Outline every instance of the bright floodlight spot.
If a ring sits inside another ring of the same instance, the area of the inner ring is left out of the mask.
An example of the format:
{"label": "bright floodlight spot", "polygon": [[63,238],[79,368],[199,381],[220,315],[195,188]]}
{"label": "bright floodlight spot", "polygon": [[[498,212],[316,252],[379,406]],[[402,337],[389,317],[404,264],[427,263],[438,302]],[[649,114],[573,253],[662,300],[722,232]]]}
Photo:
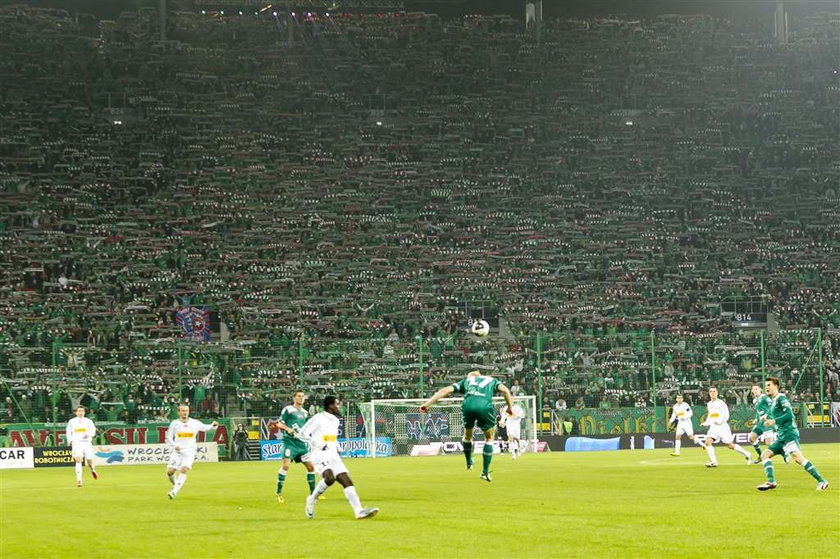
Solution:
{"label": "bright floodlight spot", "polygon": [[273,14],[272,15],[275,17],[279,14],[275,11],[271,13]]}
{"label": "bright floodlight spot", "polygon": [[114,120],[113,123],[115,125],[122,125],[122,121],[120,120]]}
{"label": "bright floodlight spot", "polygon": [[635,123],[631,120],[627,120],[626,122],[625,120],[625,125],[630,126],[631,126]]}
{"label": "bright floodlight spot", "polygon": [[378,121],[375,123],[379,126],[382,126],[382,121]]}

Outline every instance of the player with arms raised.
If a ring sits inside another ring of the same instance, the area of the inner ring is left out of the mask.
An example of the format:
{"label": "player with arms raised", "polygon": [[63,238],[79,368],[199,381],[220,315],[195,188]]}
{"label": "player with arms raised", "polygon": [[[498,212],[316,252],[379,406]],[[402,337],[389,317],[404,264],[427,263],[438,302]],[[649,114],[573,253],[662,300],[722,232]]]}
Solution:
{"label": "player with arms raised", "polygon": [[285,500],[282,494],[284,482],[292,461],[301,462],[308,472],[306,477],[310,494],[315,490],[315,468],[307,455],[309,451],[308,445],[303,441],[297,438],[296,435],[306,422],[308,418],[308,412],[303,407],[306,397],[305,393],[301,390],[296,390],[293,394],[293,404],[285,407],[277,424],[284,433],[283,441],[284,447],[282,465],[278,471],[276,493],[278,502],[282,504]]}
{"label": "player with arms raised", "polygon": [[525,416],[525,412],[521,406],[515,403],[512,409],[505,405],[500,411],[499,426],[505,428],[507,433],[508,448],[510,449],[511,458],[516,459],[520,453],[521,431],[521,423]]}
{"label": "player with arms raised", "polygon": [[692,441],[695,440],[692,420],[693,412],[690,405],[685,402],[682,394],[677,394],[675,398],[676,402],[673,407],[669,422],[670,423],[676,422],[674,446],[674,451],[670,456],[680,456],[681,444],[681,439],[684,434]]}
{"label": "player with arms raised", "polygon": [[483,470],[480,478],[488,482],[492,481],[490,475],[489,468],[493,455],[493,447],[492,442],[495,436],[496,422],[496,414],[492,399],[495,393],[499,392],[503,395],[508,410],[512,410],[514,406],[510,390],[498,380],[490,376],[485,376],[475,369],[469,373],[466,378],[458,382],[440,389],[419,408],[421,412],[426,413],[438,400],[457,392],[465,395],[462,404],[462,410],[464,421],[463,447],[468,471],[473,466],[472,451],[472,441],[473,431],[476,425],[484,432],[485,442],[483,449]]}
{"label": "player with arms raised", "polygon": [[209,425],[189,417],[190,409],[188,405],[182,403],[178,408],[179,418],[171,422],[166,434],[166,441],[173,449],[167,467],[166,473],[173,487],[168,494],[169,499],[174,499],[186,481],[188,472],[194,463],[197,447],[197,432],[204,432],[214,429],[219,425],[216,421]]}
{"label": "player with arms raised", "polygon": [[90,419],[85,417],[86,410],[84,406],[78,406],[75,411],[75,417],[70,419],[66,427],[66,438],[71,447],[71,454],[75,462],[75,471],[77,483],[77,487],[82,487],[83,483],[82,481],[83,461],[86,460],[94,480],[98,479],[99,476],[93,464],[93,453],[92,444],[96,431],[95,425]]}
{"label": "player with arms raised", "polygon": [[372,518],[379,512],[379,508],[364,508],[361,504],[358,494],[338,451],[338,433],[340,422],[339,418],[341,402],[336,396],[326,396],[323,403],[324,410],[310,418],[298,433],[298,438],[308,443],[311,453],[311,459],[322,478],[306,500],[305,510],[307,517],[314,518],[316,500],[332,485],[337,481],[344,487],[344,494],[354,512],[356,519]]}
{"label": "player with arms raised", "polygon": [[764,421],[764,426],[770,428],[775,426],[777,430],[777,438],[761,455],[767,481],[756,488],[761,492],[777,488],[772,460],[773,456],[784,452],[791,456],[795,462],[801,465],[818,483],[816,487],[818,491],[826,490],[829,484],[819,473],[816,468],[802,453],[799,443],[800,434],[796,425],[794,412],[788,398],[780,392],[779,378],[774,377],[767,377],[765,381],[765,392],[771,399],[771,405],[768,416]]}

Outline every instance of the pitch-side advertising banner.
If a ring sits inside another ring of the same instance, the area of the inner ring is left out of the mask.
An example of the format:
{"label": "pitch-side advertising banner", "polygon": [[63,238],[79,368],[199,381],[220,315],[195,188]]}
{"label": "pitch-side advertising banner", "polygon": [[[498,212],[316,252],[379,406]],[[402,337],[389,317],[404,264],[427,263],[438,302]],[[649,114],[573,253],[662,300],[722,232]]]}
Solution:
{"label": "pitch-side advertising banner", "polygon": [[[338,440],[339,452],[342,458],[355,457],[367,457],[371,456],[370,447],[370,441],[366,438],[345,438]],[[282,459],[284,448],[282,439],[280,440],[260,440],[260,456],[262,461],[273,461]],[[378,457],[393,456],[393,446],[390,437],[376,437],[376,454]]]}
{"label": "pitch-side advertising banner", "polygon": [[[121,465],[163,464],[168,462],[172,452],[172,447],[165,444],[147,444],[143,445],[93,446],[95,465]],[[198,443],[194,462],[218,462],[218,443]]]}
{"label": "pitch-side advertising banner", "polygon": [[0,469],[28,469],[34,467],[33,447],[24,447],[22,448],[0,448]]}

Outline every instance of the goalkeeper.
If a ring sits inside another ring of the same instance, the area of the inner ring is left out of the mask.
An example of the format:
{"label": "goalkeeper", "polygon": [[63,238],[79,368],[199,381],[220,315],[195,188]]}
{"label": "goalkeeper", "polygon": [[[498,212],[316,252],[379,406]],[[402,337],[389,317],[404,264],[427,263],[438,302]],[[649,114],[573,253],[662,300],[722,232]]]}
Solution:
{"label": "goalkeeper", "polygon": [[[488,482],[491,481],[489,468],[493,455],[493,441],[495,436],[496,422],[496,413],[492,400],[496,392],[501,393],[507,405],[507,410],[514,408],[510,390],[497,379],[490,376],[485,376],[476,370],[470,372],[465,379],[440,389],[428,400],[420,406],[420,411],[425,413],[439,400],[456,392],[464,395],[462,410],[464,421],[463,447],[468,471],[473,466],[472,449],[472,443],[473,431],[476,425],[483,431],[485,442],[482,449],[483,469],[480,478]],[[513,415],[509,410],[509,415]]]}

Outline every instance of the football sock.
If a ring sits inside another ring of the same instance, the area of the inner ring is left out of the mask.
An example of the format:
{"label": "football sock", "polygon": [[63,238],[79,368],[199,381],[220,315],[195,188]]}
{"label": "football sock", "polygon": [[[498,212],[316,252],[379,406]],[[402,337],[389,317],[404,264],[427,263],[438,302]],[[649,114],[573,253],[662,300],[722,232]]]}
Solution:
{"label": "football sock", "polygon": [[752,444],[753,448],[754,448],[756,453],[759,458],[761,457],[761,451],[760,446],[758,441]]}
{"label": "football sock", "polygon": [[803,464],[803,468],[813,477],[819,482],[824,482],[825,480],[819,473],[814,465],[809,461],[808,461]]}
{"label": "football sock", "polygon": [[775,483],[774,470],[773,464],[771,458],[763,462],[764,471],[768,482]]}
{"label": "football sock", "polygon": [[744,448],[737,444],[734,444],[733,447],[734,450],[743,456],[750,459],[750,455]]}
{"label": "football sock", "polygon": [[315,487],[315,474],[313,473],[307,473],[306,478],[309,488],[310,494],[314,491]]}
{"label": "football sock", "polygon": [[358,514],[363,508],[360,502],[360,499],[356,491],[355,486],[344,487],[344,493],[346,498],[353,510],[355,514]]}
{"label": "football sock", "polygon": [[77,462],[76,464],[75,462],[75,470],[77,482],[82,482],[82,474],[83,468],[81,463]]}
{"label": "football sock", "polygon": [[282,468],[278,470],[277,482],[276,495],[281,495],[283,487],[288,470]]}
{"label": "football sock", "polygon": [[710,460],[710,462],[715,463],[717,462],[716,455],[713,445],[709,445],[705,447],[707,453]]}
{"label": "football sock", "polygon": [[311,497],[316,499],[327,490],[328,487],[325,481],[322,478],[318,483],[311,495]]}
{"label": "football sock", "polygon": [[681,439],[675,439],[674,448],[675,449],[674,452],[676,453],[680,453],[681,445]]}
{"label": "football sock", "polygon": [[187,473],[176,474],[175,480],[175,484],[173,488],[172,492],[176,494],[178,493],[185,483],[187,479]]}
{"label": "football sock", "polygon": [[466,460],[467,467],[471,465],[472,459],[472,441],[462,441],[463,450]]}
{"label": "football sock", "polygon": [[493,457],[493,444],[485,443],[482,450],[483,462],[483,474],[489,474],[489,469],[491,461]]}
{"label": "football sock", "polygon": [[169,480],[172,485],[176,484],[175,483],[174,474],[169,474],[168,477]]}

